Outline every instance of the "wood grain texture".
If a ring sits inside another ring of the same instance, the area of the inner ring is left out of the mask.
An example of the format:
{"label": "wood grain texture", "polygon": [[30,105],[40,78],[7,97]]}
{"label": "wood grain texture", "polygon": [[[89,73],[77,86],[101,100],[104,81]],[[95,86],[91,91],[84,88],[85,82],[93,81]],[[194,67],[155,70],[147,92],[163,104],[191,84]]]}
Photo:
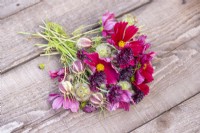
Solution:
{"label": "wood grain texture", "polygon": [[42,0],[0,0],[0,20],[4,18],[14,14],[20,11],[36,4],[40,2]]}
{"label": "wood grain texture", "polygon": [[[9,131],[24,132],[75,132],[83,132],[102,133],[106,132],[113,133],[129,132],[146,123],[173,107],[192,96],[200,92],[200,82],[197,80],[200,76],[200,28],[198,18],[199,20],[199,0],[194,0],[188,1],[183,6],[180,1],[174,0],[170,1],[162,0],[157,0],[146,6],[133,12],[138,16],[140,23],[146,24],[144,31],[150,35],[150,41],[153,42],[153,48],[158,54],[153,63],[156,69],[154,74],[155,80],[151,85],[150,83],[151,90],[150,94],[139,104],[131,108],[130,112],[126,112],[119,110],[111,113],[106,112],[105,117],[100,117],[98,113],[86,114],[82,112],[73,114],[63,110],[53,111],[46,99],[48,94],[56,90],[56,83],[52,82],[48,76],[46,71],[42,71],[37,68],[37,64],[42,63],[47,63],[47,59],[44,57],[40,57],[30,61],[3,74],[1,79],[3,80],[1,97],[2,105],[2,113],[0,121],[0,132],[9,126]],[[52,57],[48,63],[49,69],[55,69],[59,67],[57,57]],[[174,14],[162,16],[167,13],[166,11],[172,12]],[[187,16],[180,15],[184,13]],[[176,20],[180,21],[178,25]]]}
{"label": "wood grain texture", "polygon": [[20,132],[24,131],[31,132],[98,132],[113,132],[117,133],[123,132],[127,132],[149,121],[160,114],[171,108],[195,94],[200,92],[200,82],[197,80],[200,75],[199,70],[200,72],[200,54],[195,50],[190,48],[190,46],[200,45],[195,40],[191,40],[175,50],[166,54],[167,53],[160,54],[160,57],[154,60],[154,64],[156,68],[155,75],[155,81],[150,85],[152,89],[149,95],[139,104],[131,108],[130,112],[125,112],[121,110],[110,113],[107,112],[104,117],[100,116],[98,113],[88,114],[81,112],[72,114],[64,110],[53,111],[47,101],[47,94],[56,90],[56,83],[52,82],[48,76],[46,71],[42,71],[38,69],[37,64],[42,63],[48,64],[49,69],[53,69],[58,68],[58,61],[56,57],[51,58],[49,64],[44,56],[33,60],[2,75],[3,82],[2,99],[2,110],[1,129],[8,125],[14,125],[9,128],[10,130]]}
{"label": "wood grain texture", "polygon": [[148,123],[133,131],[131,133],[174,133],[199,133],[200,131],[200,94],[197,94],[197,95],[186,101],[177,106],[173,107],[171,110],[166,112],[162,115]]}
{"label": "wood grain texture", "polygon": [[129,11],[139,7],[149,2],[151,0],[132,0],[128,1],[120,0],[113,1],[101,0],[93,1],[95,0],[43,0],[43,1],[34,6],[20,12],[15,15],[11,16],[0,21],[0,48],[1,52],[0,53],[1,60],[0,61],[0,70],[2,73],[24,62],[32,59],[38,56],[42,51],[32,45],[38,43],[46,43],[42,40],[36,39],[28,40],[27,36],[16,34],[21,31],[30,32],[36,32],[40,30],[38,26],[42,24],[42,20],[47,20],[56,22],[64,26],[69,34],[73,30],[81,25],[97,23],[101,15],[107,10],[109,10],[116,13],[117,16],[121,15]]}

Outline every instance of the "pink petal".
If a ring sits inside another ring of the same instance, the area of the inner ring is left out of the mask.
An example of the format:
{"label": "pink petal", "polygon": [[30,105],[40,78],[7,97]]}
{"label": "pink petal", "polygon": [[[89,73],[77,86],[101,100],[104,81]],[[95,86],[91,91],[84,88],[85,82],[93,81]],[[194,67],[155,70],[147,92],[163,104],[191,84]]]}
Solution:
{"label": "pink petal", "polygon": [[52,108],[54,109],[58,109],[62,106],[64,98],[63,100],[63,97],[58,97],[53,101]]}
{"label": "pink petal", "polygon": [[51,93],[53,94],[49,94],[48,102],[49,101],[51,101],[60,96],[60,95],[56,93]]}
{"label": "pink petal", "polygon": [[70,102],[68,98],[67,98],[63,100],[63,108],[65,109],[69,109],[70,107]]}
{"label": "pink petal", "polygon": [[111,63],[101,63],[105,66],[105,70],[104,71],[106,75],[107,84],[115,84],[117,82],[119,75],[117,71],[112,67]]}
{"label": "pink petal", "polygon": [[138,85],[144,82],[145,79],[141,74],[139,70],[137,70],[135,76],[136,85],[137,83]]}
{"label": "pink petal", "polygon": [[50,73],[49,74],[52,79],[56,78],[58,75],[57,76],[58,71],[52,70],[48,72]]}
{"label": "pink petal", "polygon": [[79,102],[73,99],[73,100],[70,101],[70,110],[73,112],[78,112],[79,108]]}

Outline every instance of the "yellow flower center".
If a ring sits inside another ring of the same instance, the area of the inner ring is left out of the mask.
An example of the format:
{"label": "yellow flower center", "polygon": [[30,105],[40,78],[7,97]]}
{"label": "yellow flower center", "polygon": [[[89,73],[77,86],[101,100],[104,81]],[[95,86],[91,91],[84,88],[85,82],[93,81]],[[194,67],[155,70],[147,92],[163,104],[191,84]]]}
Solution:
{"label": "yellow flower center", "polygon": [[120,48],[123,48],[125,46],[125,42],[121,40],[121,42],[120,40],[118,44]]}
{"label": "yellow flower center", "polygon": [[100,63],[98,64],[97,64],[96,68],[98,72],[100,71],[104,71],[104,65]]}
{"label": "yellow flower center", "polygon": [[147,68],[147,64],[144,64],[143,69],[145,70]]}

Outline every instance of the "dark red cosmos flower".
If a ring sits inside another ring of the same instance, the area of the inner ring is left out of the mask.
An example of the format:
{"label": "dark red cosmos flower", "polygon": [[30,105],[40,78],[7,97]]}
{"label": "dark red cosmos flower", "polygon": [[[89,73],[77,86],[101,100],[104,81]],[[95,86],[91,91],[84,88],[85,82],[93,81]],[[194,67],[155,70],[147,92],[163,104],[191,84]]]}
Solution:
{"label": "dark red cosmos flower", "polygon": [[135,85],[136,89],[141,90],[139,91],[143,92],[144,95],[147,95],[149,92],[149,86],[143,83],[143,84],[138,85],[134,83],[133,84]]}
{"label": "dark red cosmos flower", "polygon": [[147,37],[143,35],[140,36],[136,39],[138,40],[133,41],[126,45],[128,46],[125,46],[131,48],[134,54],[134,56],[137,56],[144,53],[150,46],[150,44],[145,41]]}
{"label": "dark red cosmos flower", "polygon": [[95,73],[96,72],[104,72],[106,76],[106,80],[107,84],[115,84],[117,82],[118,78],[118,73],[113,67],[111,63],[112,62],[107,61],[103,59],[100,59],[98,53],[95,52],[91,53],[84,52],[85,57],[86,56],[83,61],[90,66],[91,70]]}
{"label": "dark red cosmos flower", "polygon": [[140,55],[142,56],[138,58],[138,68],[140,68],[136,71],[135,76],[135,82],[138,86],[139,85],[143,83],[148,83],[152,81],[153,81],[154,77],[153,79],[153,74],[154,70],[152,65],[151,62],[152,59],[155,54],[154,52],[149,52],[151,53]]}
{"label": "dark red cosmos flower", "polygon": [[102,19],[102,24],[103,28],[102,31],[102,35],[105,37],[113,33],[114,32],[113,29],[114,25],[115,27],[116,20],[114,14],[109,12],[105,12],[107,13],[103,14]]}
{"label": "dark red cosmos flower", "polygon": [[124,48],[127,43],[128,45],[128,43],[133,37],[138,30],[138,28],[133,25],[129,26],[128,27],[128,23],[126,22],[119,22],[115,24],[114,29],[114,33],[111,35],[111,39],[106,40],[111,44],[115,46],[116,48],[120,50],[120,49]]}

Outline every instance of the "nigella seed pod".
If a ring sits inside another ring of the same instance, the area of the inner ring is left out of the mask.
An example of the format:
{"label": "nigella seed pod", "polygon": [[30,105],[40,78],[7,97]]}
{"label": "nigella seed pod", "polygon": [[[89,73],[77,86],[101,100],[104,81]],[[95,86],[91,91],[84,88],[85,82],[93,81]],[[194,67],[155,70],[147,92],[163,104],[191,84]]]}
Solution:
{"label": "nigella seed pod", "polygon": [[84,71],[85,67],[82,61],[78,60],[77,60],[73,62],[72,65],[72,71],[75,73],[80,73]]}
{"label": "nigella seed pod", "polygon": [[90,98],[90,102],[95,105],[98,106],[100,106],[104,104],[104,98],[102,93],[98,92],[93,94],[92,94]]}
{"label": "nigella seed pod", "polygon": [[67,95],[71,93],[72,89],[72,85],[71,82],[67,81],[64,81],[60,82],[58,86],[60,91],[65,94],[67,94]]}
{"label": "nigella seed pod", "polygon": [[91,46],[92,45],[92,41],[90,39],[86,38],[83,37],[83,38],[78,39],[77,44],[76,43],[77,48],[82,49],[83,48],[87,48]]}

